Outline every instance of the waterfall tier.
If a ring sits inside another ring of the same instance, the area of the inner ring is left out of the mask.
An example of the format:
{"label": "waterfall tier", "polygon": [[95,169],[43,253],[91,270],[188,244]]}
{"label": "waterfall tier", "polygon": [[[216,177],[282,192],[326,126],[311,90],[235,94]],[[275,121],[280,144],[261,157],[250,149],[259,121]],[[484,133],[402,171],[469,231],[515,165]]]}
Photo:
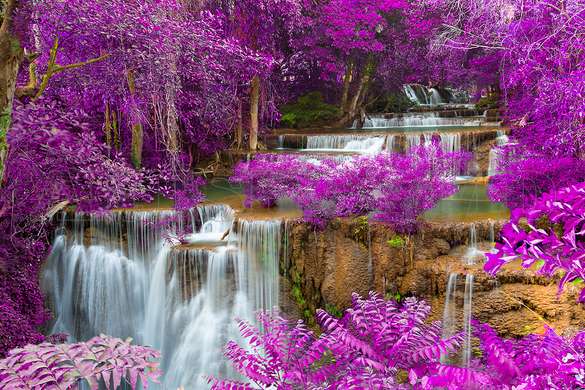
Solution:
{"label": "waterfall tier", "polygon": [[[223,347],[228,340],[239,340],[236,318],[254,321],[254,311],[276,307],[279,302],[279,280],[278,267],[281,249],[281,220],[260,221],[234,220],[233,210],[223,205],[209,205],[193,209],[189,216],[172,211],[124,212],[101,215],[75,214],[69,234],[62,232],[57,236],[43,276],[43,286],[53,306],[56,320],[52,332],[67,332],[73,340],[85,340],[102,333],[122,338],[131,337],[138,343],[152,346],[163,352],[161,366],[165,374],[161,389],[206,388],[206,375],[237,377],[222,355]],[[226,243],[211,250],[172,246],[172,238],[190,223],[198,232],[187,236],[190,243],[218,241],[227,236]]]}
{"label": "waterfall tier", "polygon": [[[362,127],[364,129],[406,128],[435,127],[445,127],[449,126],[453,127],[480,126],[485,122],[485,117],[481,116],[445,116],[438,112],[419,112],[399,115],[367,115]],[[357,123],[354,123],[353,129],[357,128]]]}
{"label": "waterfall tier", "polygon": [[418,84],[405,84],[403,90],[409,100],[418,105],[427,106],[436,106],[448,104],[465,104],[469,102],[469,94],[465,91],[461,91],[445,88],[440,89],[435,87],[428,87]]}

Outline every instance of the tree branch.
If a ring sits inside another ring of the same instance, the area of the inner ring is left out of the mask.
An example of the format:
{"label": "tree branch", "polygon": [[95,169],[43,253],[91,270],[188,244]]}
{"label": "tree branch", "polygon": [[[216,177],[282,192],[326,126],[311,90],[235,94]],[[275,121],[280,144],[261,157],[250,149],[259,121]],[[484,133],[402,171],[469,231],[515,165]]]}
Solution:
{"label": "tree branch", "polygon": [[[111,54],[105,54],[99,57],[84,61],[66,65],[59,65],[57,62],[57,56],[59,45],[59,38],[55,37],[52,48],[50,49],[49,60],[46,71],[42,78],[41,83],[33,97],[33,100],[37,100],[47,88],[51,77],[66,70],[79,68],[88,65],[107,59]],[[36,74],[35,77],[35,83],[34,88],[36,88]]]}

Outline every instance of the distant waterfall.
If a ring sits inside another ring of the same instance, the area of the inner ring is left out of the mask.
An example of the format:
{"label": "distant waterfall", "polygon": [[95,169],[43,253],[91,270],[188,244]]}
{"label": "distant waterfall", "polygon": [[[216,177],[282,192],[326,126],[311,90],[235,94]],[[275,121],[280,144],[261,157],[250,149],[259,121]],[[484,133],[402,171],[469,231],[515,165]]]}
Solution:
{"label": "distant waterfall", "polygon": [[[210,205],[191,210],[192,223],[200,229],[188,237],[189,243],[203,243],[202,247],[173,247],[167,238],[183,228],[183,215],[174,211],[116,212],[104,216],[76,214],[71,235],[59,234],[56,238],[43,277],[43,286],[54,307],[56,320],[53,331],[69,333],[73,340],[84,340],[102,333],[124,338],[131,337],[138,343],[152,346],[162,351],[162,368],[165,374],[161,389],[176,389],[181,385],[188,389],[206,388],[205,374],[237,377],[222,355],[222,348],[229,339],[240,340],[235,318],[254,320],[254,311],[261,309],[270,309],[278,304],[279,279],[278,268],[281,245],[281,221],[239,221],[234,225],[234,213],[227,205]],[[229,232],[223,245],[205,250],[205,243],[219,240]]]}
{"label": "distant waterfall", "polygon": [[431,87],[431,88],[418,84],[407,84],[403,86],[403,91],[410,101],[421,106],[436,106],[444,104],[464,104],[469,102],[469,94],[464,91],[457,91],[445,88],[442,95],[437,88]]}

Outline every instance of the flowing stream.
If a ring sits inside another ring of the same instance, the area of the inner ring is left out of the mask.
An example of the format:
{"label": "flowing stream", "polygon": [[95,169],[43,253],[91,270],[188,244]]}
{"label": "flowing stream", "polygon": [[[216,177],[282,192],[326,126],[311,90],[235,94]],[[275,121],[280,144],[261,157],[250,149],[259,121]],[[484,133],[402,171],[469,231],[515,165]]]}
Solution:
{"label": "flowing stream", "polygon": [[71,232],[67,236],[62,230],[57,236],[43,276],[43,286],[53,306],[56,320],[52,331],[69,333],[71,341],[88,339],[102,333],[123,338],[132,337],[136,343],[153,346],[162,352],[161,367],[165,373],[161,389],[175,389],[181,386],[190,389],[207,388],[206,375],[238,378],[221,354],[228,340],[240,340],[235,318],[253,320],[255,311],[278,306],[279,282],[278,266],[281,247],[281,220],[258,221],[240,220],[234,223],[234,212],[226,205],[210,205],[191,210],[191,224],[201,227],[187,238],[192,246],[174,247],[170,238],[183,229],[184,217],[175,211],[137,211],[119,212],[103,215],[75,214]]}

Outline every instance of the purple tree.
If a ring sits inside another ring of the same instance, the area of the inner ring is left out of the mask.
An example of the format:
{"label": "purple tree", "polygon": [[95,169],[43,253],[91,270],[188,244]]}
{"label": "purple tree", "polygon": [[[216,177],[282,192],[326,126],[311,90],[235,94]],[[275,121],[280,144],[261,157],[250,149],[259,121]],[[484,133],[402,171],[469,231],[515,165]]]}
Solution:
{"label": "purple tree", "polygon": [[413,233],[418,226],[418,217],[424,212],[432,208],[441,199],[448,196],[456,191],[453,172],[469,158],[466,154],[444,154],[437,144],[426,147],[419,147],[407,155],[383,153],[375,156],[361,156],[341,163],[329,158],[319,162],[311,161],[288,155],[260,155],[250,162],[242,162],[235,168],[235,175],[230,179],[234,182],[244,184],[247,206],[258,199],[265,207],[273,206],[279,198],[290,198],[303,210],[306,221],[322,228],[334,217],[345,217],[373,213],[375,219],[388,223],[399,232]]}

